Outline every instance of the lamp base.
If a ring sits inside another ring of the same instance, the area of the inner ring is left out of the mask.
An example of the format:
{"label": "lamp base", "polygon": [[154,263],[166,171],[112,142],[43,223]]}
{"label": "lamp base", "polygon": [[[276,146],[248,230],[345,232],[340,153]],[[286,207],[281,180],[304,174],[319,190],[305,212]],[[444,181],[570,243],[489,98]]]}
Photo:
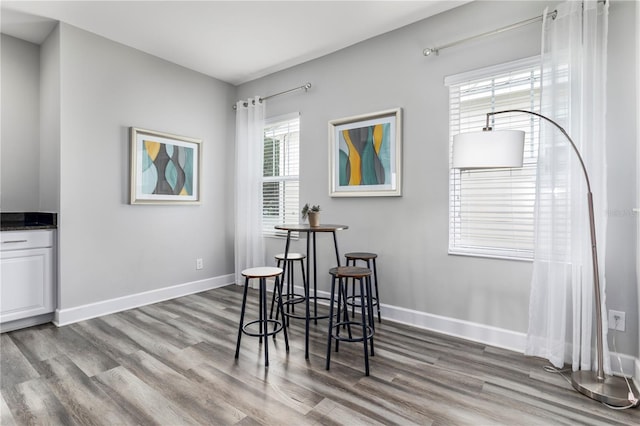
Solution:
{"label": "lamp base", "polygon": [[[572,373],[571,381],[574,388],[581,393],[595,400],[617,407],[630,406],[634,402],[629,400],[629,390],[623,377],[615,376],[608,376],[603,380],[599,380],[594,371],[580,370]],[[635,397],[638,398],[638,393],[632,384]],[[634,406],[638,405],[637,401]]]}

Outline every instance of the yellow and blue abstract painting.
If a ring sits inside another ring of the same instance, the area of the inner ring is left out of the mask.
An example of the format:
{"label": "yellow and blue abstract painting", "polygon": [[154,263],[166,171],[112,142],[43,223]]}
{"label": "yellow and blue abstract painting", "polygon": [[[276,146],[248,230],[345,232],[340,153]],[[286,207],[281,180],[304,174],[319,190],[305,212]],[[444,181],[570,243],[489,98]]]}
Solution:
{"label": "yellow and blue abstract painting", "polygon": [[400,173],[399,166],[400,153],[399,126],[400,109],[380,113],[332,121],[331,154],[332,171],[331,186],[331,196],[357,196],[400,195],[399,182]]}
{"label": "yellow and blue abstract painting", "polygon": [[340,134],[339,151],[339,186],[370,185],[378,185],[389,183],[391,179],[390,146],[390,123],[384,123],[364,127],[342,130]]}
{"label": "yellow and blue abstract painting", "polygon": [[193,195],[193,177],[194,149],[189,147],[162,143],[150,140],[144,140],[142,156],[142,186],[141,190],[142,194],[187,195]]}
{"label": "yellow and blue abstract painting", "polygon": [[201,146],[201,140],[136,128],[131,127],[131,134],[132,149],[131,154],[132,169],[131,174],[131,203],[199,203],[199,181]]}

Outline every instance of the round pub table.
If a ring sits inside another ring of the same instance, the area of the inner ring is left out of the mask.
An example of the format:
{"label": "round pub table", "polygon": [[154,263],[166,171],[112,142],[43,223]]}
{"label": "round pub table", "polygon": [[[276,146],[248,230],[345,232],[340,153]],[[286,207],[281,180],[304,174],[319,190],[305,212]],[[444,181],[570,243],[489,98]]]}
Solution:
{"label": "round pub table", "polygon": [[[340,266],[340,258],[337,241],[336,231],[349,229],[347,225],[327,224],[321,224],[317,226],[311,226],[308,224],[285,224],[281,225],[276,225],[275,229],[287,231],[287,236],[284,256],[287,257],[289,251],[291,236],[292,232],[307,233],[306,255],[307,267],[306,272],[305,303],[305,359],[309,359],[309,325],[312,318],[316,321],[319,317],[317,315],[317,279],[316,238],[317,233],[331,233],[333,237],[334,246],[336,258],[336,266]],[[310,296],[311,270],[310,266],[311,258],[313,261],[313,280],[314,292],[313,297]],[[310,300],[312,297],[314,301],[314,317],[310,316]],[[286,276],[286,261],[283,266],[283,276]],[[311,240],[314,241],[311,247]]]}

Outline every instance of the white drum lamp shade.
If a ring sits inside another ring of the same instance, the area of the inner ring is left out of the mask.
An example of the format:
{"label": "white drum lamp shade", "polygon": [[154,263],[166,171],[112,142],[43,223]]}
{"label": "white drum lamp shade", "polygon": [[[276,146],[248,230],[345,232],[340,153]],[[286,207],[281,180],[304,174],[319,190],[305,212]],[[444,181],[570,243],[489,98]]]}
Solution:
{"label": "white drum lamp shade", "polygon": [[515,168],[522,167],[523,161],[524,139],[524,131],[516,130],[495,130],[493,131],[483,131],[463,133],[454,136],[453,141],[452,153],[453,163],[452,167],[458,169],[510,168],[515,167]]}

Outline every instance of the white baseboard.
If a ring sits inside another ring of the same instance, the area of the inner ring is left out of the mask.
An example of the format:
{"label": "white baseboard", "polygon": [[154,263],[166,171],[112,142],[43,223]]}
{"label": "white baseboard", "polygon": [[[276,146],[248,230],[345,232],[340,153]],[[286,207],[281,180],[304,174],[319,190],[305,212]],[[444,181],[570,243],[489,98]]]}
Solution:
{"label": "white baseboard", "polygon": [[[520,353],[524,353],[526,345],[526,334],[522,333],[453,318],[436,315],[400,307],[384,304],[380,304],[381,315],[384,319],[460,338],[509,350]],[[640,360],[629,355],[610,352],[610,357],[613,374],[619,375],[618,355],[620,358],[624,375],[635,377],[634,381],[640,384]],[[331,293],[323,291],[318,291],[318,296],[329,297]],[[304,294],[304,288],[296,286],[296,291]]]}
{"label": "white baseboard", "polygon": [[235,274],[230,274],[197,281],[185,283],[163,288],[93,303],[66,309],[57,309],[55,315],[53,323],[57,326],[62,326],[89,319],[166,300],[188,295],[215,288],[226,286],[235,282]]}
{"label": "white baseboard", "polygon": [[526,345],[526,334],[458,319],[436,315],[395,306],[381,304],[381,314],[384,318],[401,323],[436,332],[510,350],[523,353]]}

